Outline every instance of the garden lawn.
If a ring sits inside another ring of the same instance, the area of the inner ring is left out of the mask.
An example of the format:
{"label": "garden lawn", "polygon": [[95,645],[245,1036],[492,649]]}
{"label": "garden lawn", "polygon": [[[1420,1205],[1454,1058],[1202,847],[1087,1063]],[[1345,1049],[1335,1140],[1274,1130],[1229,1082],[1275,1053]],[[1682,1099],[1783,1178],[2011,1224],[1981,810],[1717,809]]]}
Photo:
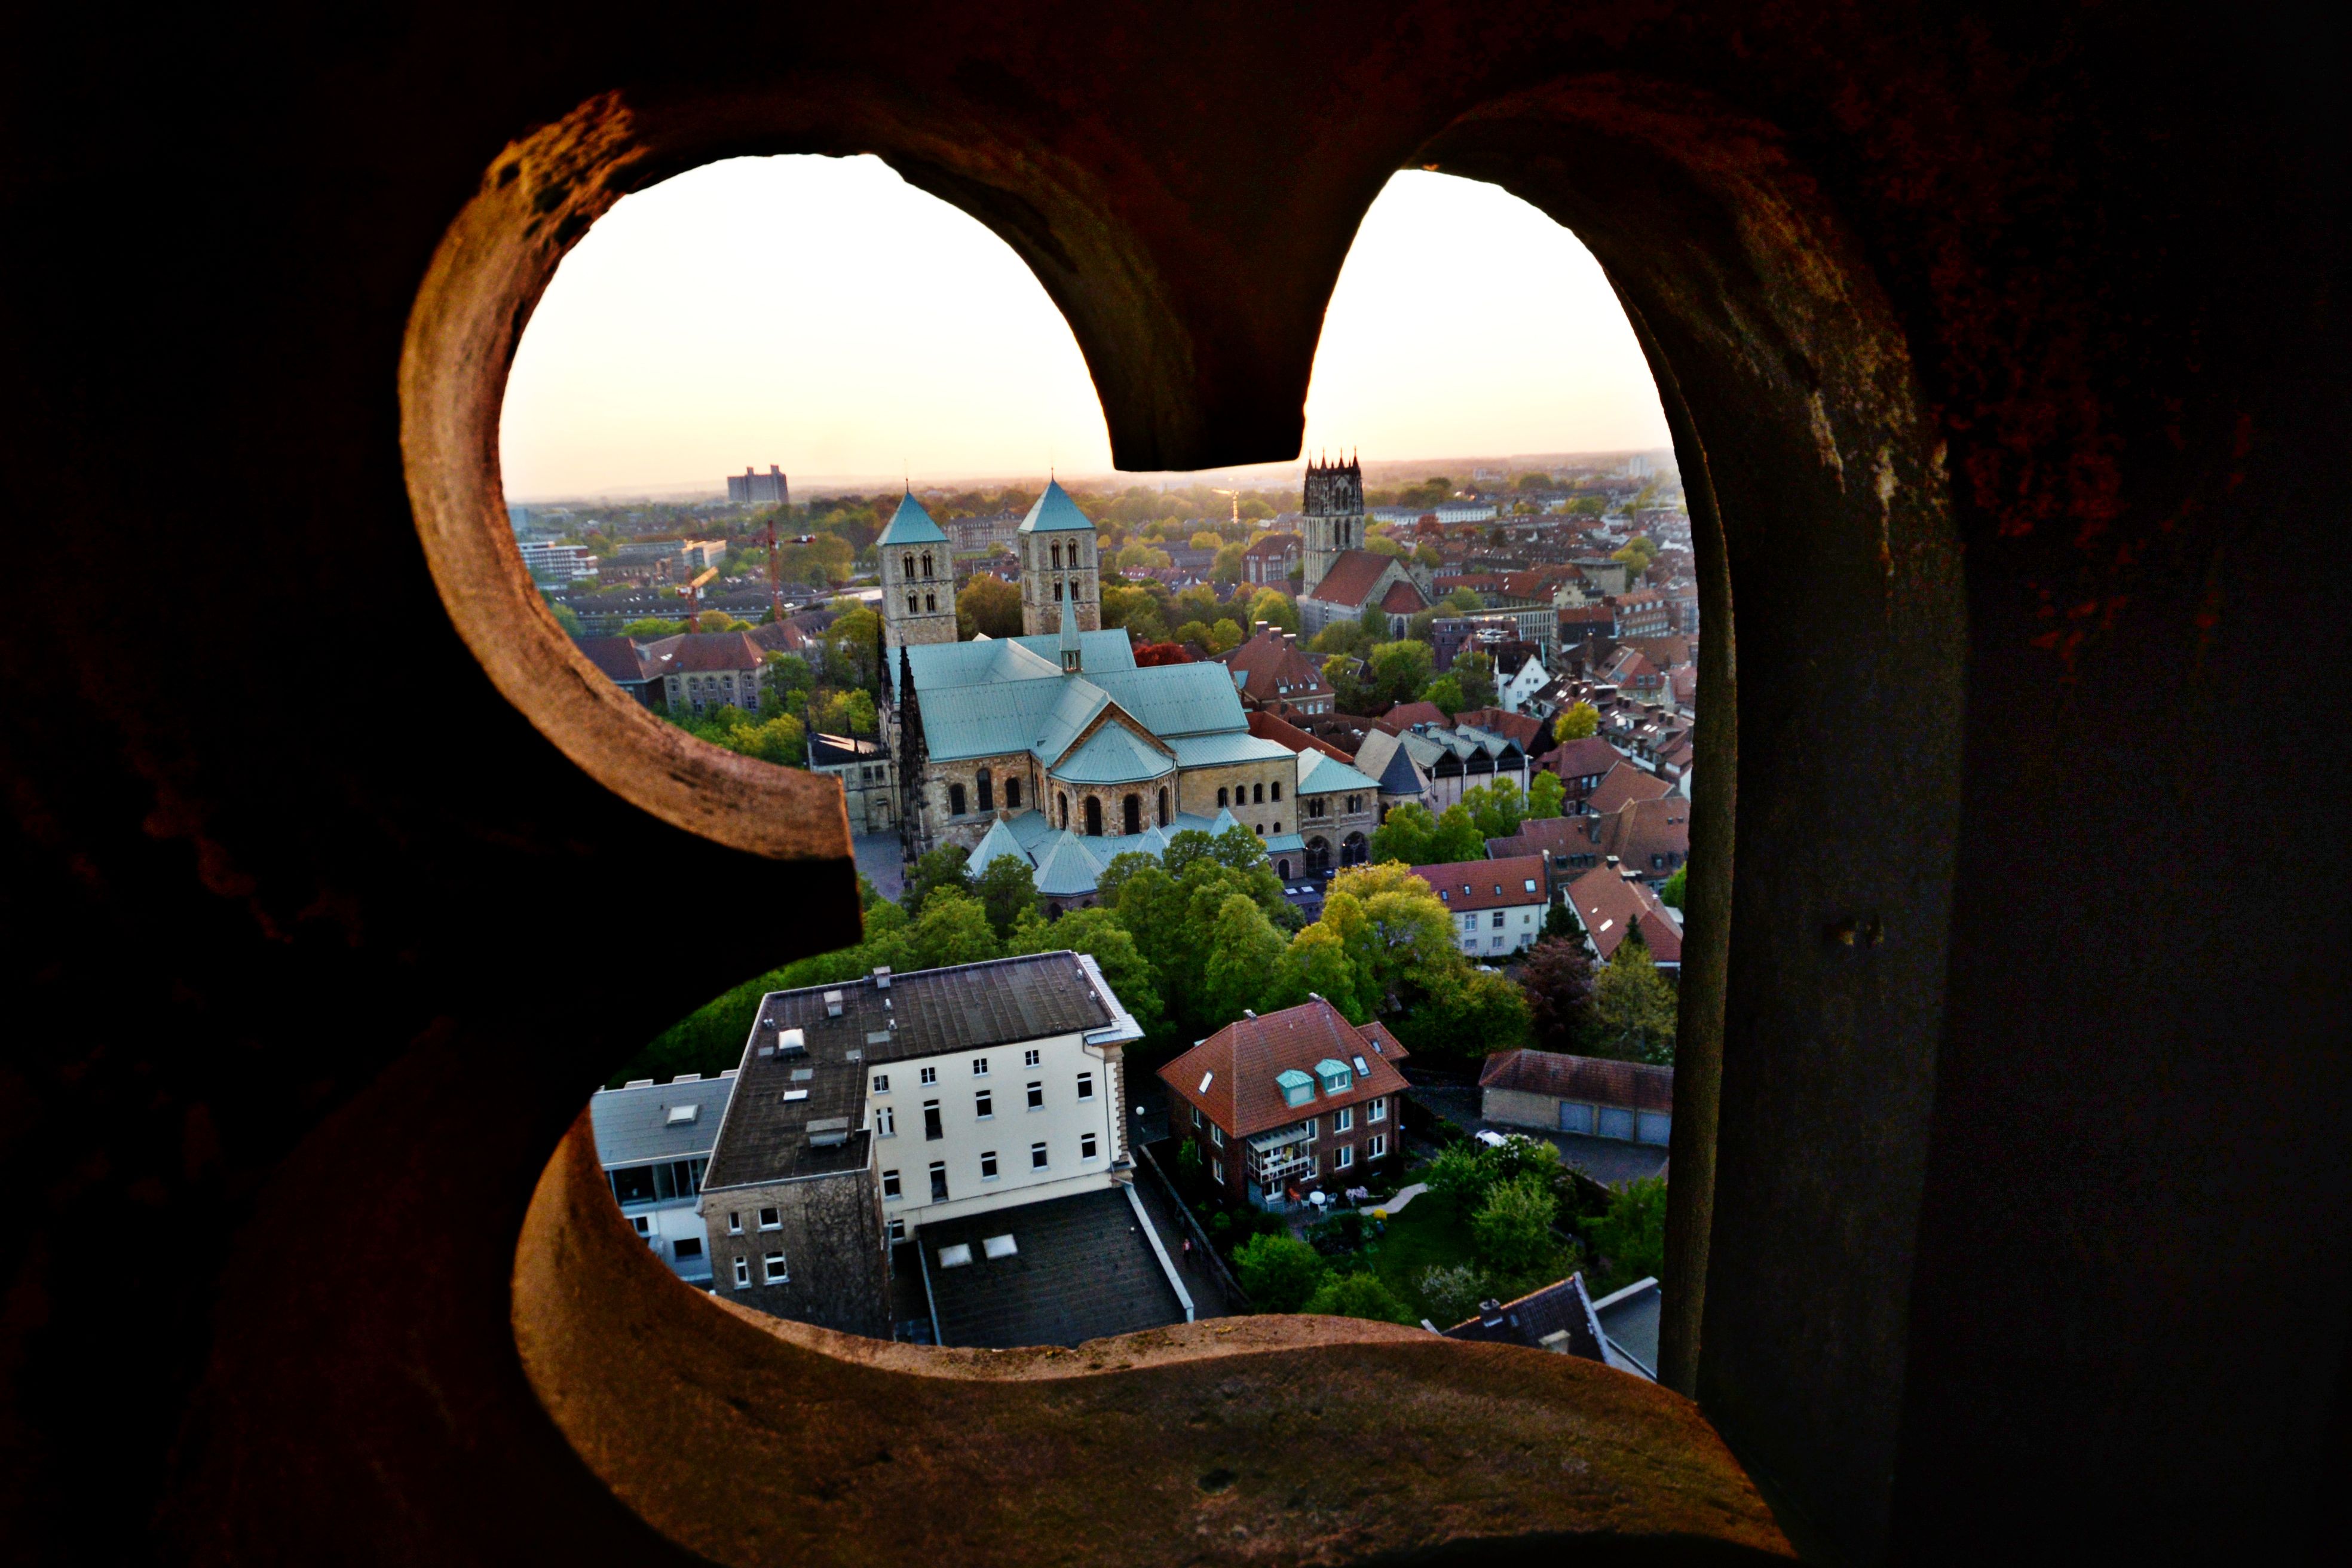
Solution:
{"label": "garden lawn", "polygon": [[[1386,1234],[1369,1244],[1363,1260],[1417,1316],[1429,1318],[1442,1329],[1451,1325],[1437,1319],[1417,1288],[1420,1276],[1429,1268],[1481,1267],[1475,1252],[1470,1221],[1456,1216],[1449,1200],[1426,1193],[1388,1221]],[[1561,1278],[1579,1266],[1573,1247],[1559,1247],[1555,1268],[1538,1271],[1541,1276],[1525,1286],[1528,1289]],[[1507,1284],[1499,1281],[1496,1288],[1509,1289]]]}

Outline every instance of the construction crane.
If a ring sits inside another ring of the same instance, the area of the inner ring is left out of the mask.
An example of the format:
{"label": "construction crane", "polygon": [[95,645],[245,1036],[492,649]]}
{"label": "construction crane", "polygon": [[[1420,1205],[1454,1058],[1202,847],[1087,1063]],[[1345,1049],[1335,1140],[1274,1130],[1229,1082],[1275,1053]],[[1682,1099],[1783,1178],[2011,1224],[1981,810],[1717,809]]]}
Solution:
{"label": "construction crane", "polygon": [[775,510],[771,510],[766,521],[766,563],[772,603],[772,622],[780,623],[785,619],[781,589],[781,573],[775,529]]}
{"label": "construction crane", "polygon": [[1238,505],[1239,490],[1216,489],[1212,493],[1232,497],[1232,521],[1237,528],[1241,522],[1238,513]]}
{"label": "construction crane", "polygon": [[700,595],[703,587],[719,576],[718,568],[707,568],[677,590],[678,594],[688,600],[688,608],[686,619],[687,630],[692,632],[698,629]]}

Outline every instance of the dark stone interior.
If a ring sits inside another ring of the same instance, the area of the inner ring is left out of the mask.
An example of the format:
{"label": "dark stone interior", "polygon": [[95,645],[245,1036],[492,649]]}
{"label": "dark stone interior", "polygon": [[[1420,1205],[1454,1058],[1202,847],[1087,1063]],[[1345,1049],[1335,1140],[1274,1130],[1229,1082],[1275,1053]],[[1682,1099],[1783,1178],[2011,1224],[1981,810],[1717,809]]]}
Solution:
{"label": "dark stone interior", "polygon": [[[1653,358],[1693,499],[1709,625],[1664,1357],[1811,1556],[1843,1563],[2073,1557],[2336,1562],[2352,1544],[2330,1500],[2352,1467],[2352,1070],[2346,1047],[2345,565],[2321,557],[2347,513],[2343,57],[2289,9],[1780,7],[1706,1],[1156,6],[652,7],[580,4],[23,16],[7,64],[0,240],[0,443],[17,595],[0,648],[1,906],[15,1023],[0,1062],[0,1157],[22,1201],[0,1255],[0,1539],[20,1561],[687,1562],[558,1430],[516,1347],[631,1303],[657,1348],[692,1298],[592,1268],[604,1244],[551,1217],[545,1290],[511,1283],[534,1188],[592,1088],[653,1030],[747,974],[837,942],[853,889],[838,801],[665,737],[567,653],[497,544],[495,415],[512,342],[562,250],[626,189],[731,153],[872,151],[990,225],[1034,268],[1086,351],[1123,465],[1182,467],[1292,457],[1322,307],[1361,214],[1395,167],[1425,164],[1502,184],[1574,227],[1610,270]],[[1486,1501],[1519,1495],[1491,1457],[1415,1480],[1413,1526],[1286,1525],[1306,1561],[1408,1551],[1717,1560],[1763,1537],[1688,1524],[1670,1466],[1620,1477],[1653,1510],[1570,1528]],[[1276,1402],[1396,1367],[1400,1427],[1494,1395],[1494,1369],[1429,1350],[1254,1343]],[[1554,1379],[1559,1421],[1617,1420],[1720,1479],[1671,1411]],[[1105,1507],[1200,1493],[1148,1447],[1124,1454]],[[1036,1542],[957,1518],[941,1539],[967,1559],[1037,1561]],[[562,1363],[593,1406],[598,1342],[574,1337]],[[1223,1375],[1211,1354],[1152,1373],[1179,1393]],[[827,1419],[883,1422],[870,1392]],[[735,1541],[759,1558],[757,1497]]]}

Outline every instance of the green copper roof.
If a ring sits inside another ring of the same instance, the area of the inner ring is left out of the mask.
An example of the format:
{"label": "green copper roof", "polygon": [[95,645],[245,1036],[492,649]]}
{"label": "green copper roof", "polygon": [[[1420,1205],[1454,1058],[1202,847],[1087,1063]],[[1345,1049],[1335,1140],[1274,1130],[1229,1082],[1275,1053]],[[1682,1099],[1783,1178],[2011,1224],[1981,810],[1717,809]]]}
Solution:
{"label": "green copper roof", "polygon": [[905,494],[888,523],[876,541],[877,547],[947,542],[947,537],[918,500],[909,491]]}
{"label": "green copper roof", "polygon": [[1050,896],[1079,896],[1095,890],[1103,865],[1091,851],[1084,838],[1068,831],[1058,831],[1036,847],[1034,882],[1038,893]]}
{"label": "green copper roof", "polygon": [[[1125,630],[1113,629],[1078,632],[1084,668],[1088,675],[1136,669],[1132,647]],[[1019,646],[1041,657],[1058,671],[1059,633],[1029,635],[1003,640]]]}
{"label": "green copper roof", "polygon": [[1185,736],[1171,742],[1181,765],[1191,767],[1251,762],[1288,760],[1293,753],[1277,742],[1254,736],[1244,731]]}
{"label": "green copper roof", "polygon": [[1196,663],[1118,670],[1087,668],[1087,675],[1145,728],[1162,739],[1225,731],[1246,731],[1246,717],[1223,666],[1212,663]]}
{"label": "green copper roof", "polygon": [[1024,864],[1029,864],[1028,854],[1003,818],[992,823],[988,832],[971,853],[966,864],[966,873],[976,876],[995,859],[1010,855]]}
{"label": "green copper roof", "polygon": [[1173,761],[1123,726],[1110,721],[1050,769],[1053,779],[1078,784],[1108,784],[1146,782],[1162,777],[1173,769]]}
{"label": "green copper roof", "polygon": [[1311,747],[1299,752],[1297,790],[1300,795],[1344,791],[1376,792],[1381,787],[1377,782],[1351,766]]}
{"label": "green copper roof", "polygon": [[1055,481],[1049,479],[1049,485],[1026,514],[1018,530],[1021,534],[1062,531],[1094,531],[1094,524],[1087,519],[1066,491]]}

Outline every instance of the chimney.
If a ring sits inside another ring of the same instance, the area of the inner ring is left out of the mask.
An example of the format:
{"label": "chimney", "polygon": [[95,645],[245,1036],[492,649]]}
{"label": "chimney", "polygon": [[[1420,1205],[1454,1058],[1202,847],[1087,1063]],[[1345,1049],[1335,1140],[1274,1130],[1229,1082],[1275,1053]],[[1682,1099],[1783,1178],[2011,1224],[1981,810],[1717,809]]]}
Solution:
{"label": "chimney", "polygon": [[1503,1321],[1502,1304],[1497,1300],[1488,1299],[1479,1303],[1479,1311],[1483,1327],[1493,1328],[1500,1326]]}
{"label": "chimney", "polygon": [[844,1002],[843,994],[838,990],[828,990],[823,995],[827,1018],[840,1018],[844,1014]]}
{"label": "chimney", "polygon": [[1254,621],[1254,637],[1263,637],[1270,630],[1270,623],[1263,618]]}
{"label": "chimney", "polygon": [[877,966],[873,972],[873,978],[877,990],[886,991],[889,989],[891,984],[892,973],[890,966]]}
{"label": "chimney", "polygon": [[1244,1011],[1244,1018],[1248,1019],[1255,1020],[1257,1016],[1255,1011],[1250,1009],[1245,1008]]}

